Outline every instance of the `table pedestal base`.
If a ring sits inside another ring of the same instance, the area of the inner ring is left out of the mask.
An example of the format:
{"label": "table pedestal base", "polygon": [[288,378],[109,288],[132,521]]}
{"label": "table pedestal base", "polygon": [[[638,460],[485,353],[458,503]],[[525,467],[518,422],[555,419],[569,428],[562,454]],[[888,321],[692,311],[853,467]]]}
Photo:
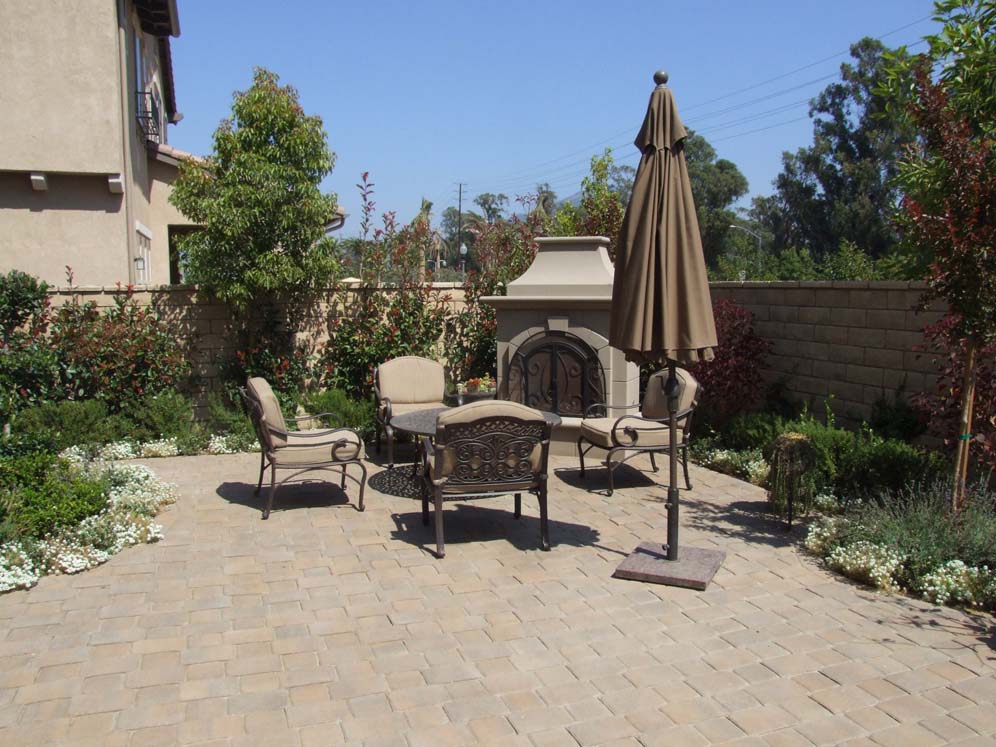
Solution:
{"label": "table pedestal base", "polygon": [[667,559],[666,549],[662,544],[648,541],[640,544],[617,568],[612,577],[701,590],[705,590],[724,561],[726,553],[718,550],[681,546],[678,560],[672,561]]}

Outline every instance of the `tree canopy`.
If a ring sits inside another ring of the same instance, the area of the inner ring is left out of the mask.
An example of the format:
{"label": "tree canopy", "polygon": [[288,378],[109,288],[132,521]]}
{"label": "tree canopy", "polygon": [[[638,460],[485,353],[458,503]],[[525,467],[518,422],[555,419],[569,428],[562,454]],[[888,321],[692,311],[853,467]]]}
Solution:
{"label": "tree canopy", "polygon": [[816,260],[836,250],[846,239],[876,259],[890,252],[899,240],[892,220],[900,198],[894,178],[902,150],[916,138],[907,120],[889,109],[889,95],[881,89],[886,76],[887,50],[879,41],[866,37],[850,47],[852,61],[841,65],[841,79],[826,87],[810,104],[810,115],[813,120],[813,145],[783,155],[783,170],[775,179],[775,194],[755,201],[750,215],[773,237],[773,249],[779,252],[789,247],[808,250]]}
{"label": "tree canopy", "polygon": [[727,159],[718,159],[716,151],[705,138],[690,130],[685,142],[685,152],[690,182],[695,204],[705,258],[708,266],[715,267],[724,250],[724,245],[732,223],[736,222],[737,215],[731,208],[734,202],[748,192],[748,181],[735,164]]}
{"label": "tree canopy", "polygon": [[277,75],[257,67],[252,87],[234,95],[231,117],[222,122],[213,137],[213,153],[203,162],[184,161],[169,200],[184,214],[203,228],[181,239],[180,249],[186,277],[242,311],[264,297],[307,291],[328,285],[334,278],[338,265],[335,241],[325,236],[325,227],[333,220],[336,197],[319,192],[320,181],[333,169],[334,160],[320,117],[305,115],[294,87],[280,86]]}

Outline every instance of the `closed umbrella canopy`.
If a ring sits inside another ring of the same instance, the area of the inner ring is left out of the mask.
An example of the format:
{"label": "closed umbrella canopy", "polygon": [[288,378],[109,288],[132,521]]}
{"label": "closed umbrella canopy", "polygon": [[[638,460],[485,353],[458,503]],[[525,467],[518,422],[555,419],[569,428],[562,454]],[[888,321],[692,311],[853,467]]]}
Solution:
{"label": "closed umbrella canopy", "polygon": [[[675,367],[712,359],[717,340],[702,246],[684,151],[685,132],[664,72],[653,75],[658,87],[652,92],[644,122],[635,142],[642,154],[629,204],[624,217],[616,259],[610,322],[609,342],[635,363],[668,364],[669,375],[663,389],[668,399],[670,452],[666,554],[668,561],[679,561],[678,533],[677,440],[677,407],[678,383]],[[692,583],[674,574],[664,574],[665,582]],[[716,562],[709,550],[708,567]]]}
{"label": "closed umbrella canopy", "polygon": [[645,119],[635,142],[642,155],[622,227],[616,258],[609,341],[636,364],[651,363],[661,365],[666,359],[685,365],[712,359],[717,340],[702,245],[684,152],[685,129],[680,120],[671,90],[664,85],[666,74],[654,75],[659,84],[651,95]]}

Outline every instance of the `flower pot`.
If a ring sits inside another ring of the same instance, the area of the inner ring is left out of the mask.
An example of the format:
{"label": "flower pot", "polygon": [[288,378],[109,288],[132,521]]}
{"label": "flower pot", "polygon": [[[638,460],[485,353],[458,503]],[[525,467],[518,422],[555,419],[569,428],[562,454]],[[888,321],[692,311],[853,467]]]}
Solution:
{"label": "flower pot", "polygon": [[476,392],[465,392],[458,395],[458,404],[461,405],[482,400],[491,400],[496,398],[496,391],[478,391]]}

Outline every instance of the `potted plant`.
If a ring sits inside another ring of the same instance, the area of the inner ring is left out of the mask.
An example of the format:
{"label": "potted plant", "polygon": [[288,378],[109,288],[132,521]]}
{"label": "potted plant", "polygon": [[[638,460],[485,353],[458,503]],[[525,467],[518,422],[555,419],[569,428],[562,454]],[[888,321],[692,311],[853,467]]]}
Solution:
{"label": "potted plant", "polygon": [[496,382],[489,374],[485,374],[484,376],[470,379],[457,385],[457,401],[459,405],[465,404],[480,400],[496,398]]}

